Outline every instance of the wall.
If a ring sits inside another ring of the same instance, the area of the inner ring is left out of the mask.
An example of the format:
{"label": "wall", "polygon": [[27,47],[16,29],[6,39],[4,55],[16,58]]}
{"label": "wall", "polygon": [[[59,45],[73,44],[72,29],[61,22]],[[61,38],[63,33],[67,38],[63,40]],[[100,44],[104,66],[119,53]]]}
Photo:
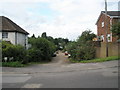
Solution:
{"label": "wall", "polygon": [[[110,17],[107,16],[107,23],[106,20],[106,15],[105,14],[101,14],[99,19],[97,23],[97,36],[99,36],[104,35],[104,39],[103,42],[106,42],[105,37],[106,39],[106,29],[107,29],[109,35],[111,33],[110,30]],[[104,26],[102,28],[102,22],[104,22]],[[106,28],[106,26],[107,24],[108,28]]]}
{"label": "wall", "polygon": [[24,34],[20,33],[16,33],[17,35],[17,44],[19,44],[27,48],[28,46],[28,36]]}
{"label": "wall", "polygon": [[[118,22],[119,19],[117,18],[109,18],[111,17],[107,16],[107,22],[106,19],[106,15],[105,14],[101,14],[99,19],[97,23],[97,36],[99,36],[104,35],[104,39],[103,42],[106,42],[105,38],[106,40],[106,31],[107,29],[107,33],[111,35],[111,40],[112,42],[116,42],[117,38],[112,36],[112,32],[110,31],[111,27],[111,25],[116,24],[114,23]],[[102,22],[104,22],[104,27],[102,27]]]}
{"label": "wall", "polygon": [[[116,56],[120,55],[119,48],[120,50],[120,41],[119,43],[115,42],[109,42],[108,45],[108,56]],[[106,43],[105,42],[101,42],[101,46],[99,48],[97,45],[96,50],[96,58],[102,58],[106,57]]]}
{"label": "wall", "polygon": [[[8,38],[1,38],[6,41],[10,41],[11,43],[15,45],[15,32],[8,32]],[[2,32],[1,31],[1,33],[2,33]]]}
{"label": "wall", "polygon": [[[25,47],[27,47],[28,43],[28,36],[24,34],[16,32],[8,32],[8,38],[3,38],[4,41],[9,41],[13,44],[15,44],[13,45],[19,44]],[[2,37],[2,32],[0,32],[0,36]],[[0,37],[0,39],[1,39],[1,38]]]}

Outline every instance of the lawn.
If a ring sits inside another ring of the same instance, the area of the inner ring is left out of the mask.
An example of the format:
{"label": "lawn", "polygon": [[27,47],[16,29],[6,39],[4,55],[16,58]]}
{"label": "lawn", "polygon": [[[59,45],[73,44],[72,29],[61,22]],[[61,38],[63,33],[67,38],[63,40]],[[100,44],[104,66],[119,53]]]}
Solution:
{"label": "lawn", "polygon": [[90,63],[103,62],[108,61],[119,60],[120,58],[120,57],[116,56],[110,56],[112,57],[101,58],[89,60],[83,60],[79,61],[71,59],[69,60],[73,63]]}

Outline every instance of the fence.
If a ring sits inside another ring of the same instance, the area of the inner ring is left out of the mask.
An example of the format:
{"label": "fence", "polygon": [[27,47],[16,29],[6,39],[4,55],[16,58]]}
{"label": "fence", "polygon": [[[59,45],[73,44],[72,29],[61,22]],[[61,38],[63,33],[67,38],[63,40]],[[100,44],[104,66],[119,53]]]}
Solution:
{"label": "fence", "polygon": [[[119,56],[120,54],[120,50],[119,52],[120,48],[120,42],[109,42],[108,45],[108,56]],[[96,45],[96,58],[102,58],[106,57],[106,44],[107,43],[103,42],[98,43],[101,45]]]}

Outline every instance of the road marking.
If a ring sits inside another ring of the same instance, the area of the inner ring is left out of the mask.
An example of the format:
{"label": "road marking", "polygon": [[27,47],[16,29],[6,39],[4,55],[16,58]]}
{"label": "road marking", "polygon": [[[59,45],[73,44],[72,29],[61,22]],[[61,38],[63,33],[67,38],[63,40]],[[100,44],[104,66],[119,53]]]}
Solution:
{"label": "road marking", "polygon": [[27,74],[3,74],[2,77],[2,82],[5,83],[19,83],[24,82],[30,79],[32,77]]}
{"label": "road marking", "polygon": [[27,84],[22,87],[23,88],[39,88],[43,85],[41,84]]}

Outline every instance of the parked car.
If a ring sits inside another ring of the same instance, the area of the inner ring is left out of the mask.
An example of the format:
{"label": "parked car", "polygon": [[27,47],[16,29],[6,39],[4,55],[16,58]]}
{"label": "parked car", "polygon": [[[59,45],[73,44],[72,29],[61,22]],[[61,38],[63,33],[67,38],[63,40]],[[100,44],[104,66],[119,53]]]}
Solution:
{"label": "parked car", "polygon": [[53,53],[52,57],[56,57],[58,55],[55,53]]}
{"label": "parked car", "polygon": [[68,53],[69,52],[65,51],[65,55],[68,55]]}
{"label": "parked car", "polygon": [[72,55],[68,54],[68,58],[72,57],[70,56]]}

